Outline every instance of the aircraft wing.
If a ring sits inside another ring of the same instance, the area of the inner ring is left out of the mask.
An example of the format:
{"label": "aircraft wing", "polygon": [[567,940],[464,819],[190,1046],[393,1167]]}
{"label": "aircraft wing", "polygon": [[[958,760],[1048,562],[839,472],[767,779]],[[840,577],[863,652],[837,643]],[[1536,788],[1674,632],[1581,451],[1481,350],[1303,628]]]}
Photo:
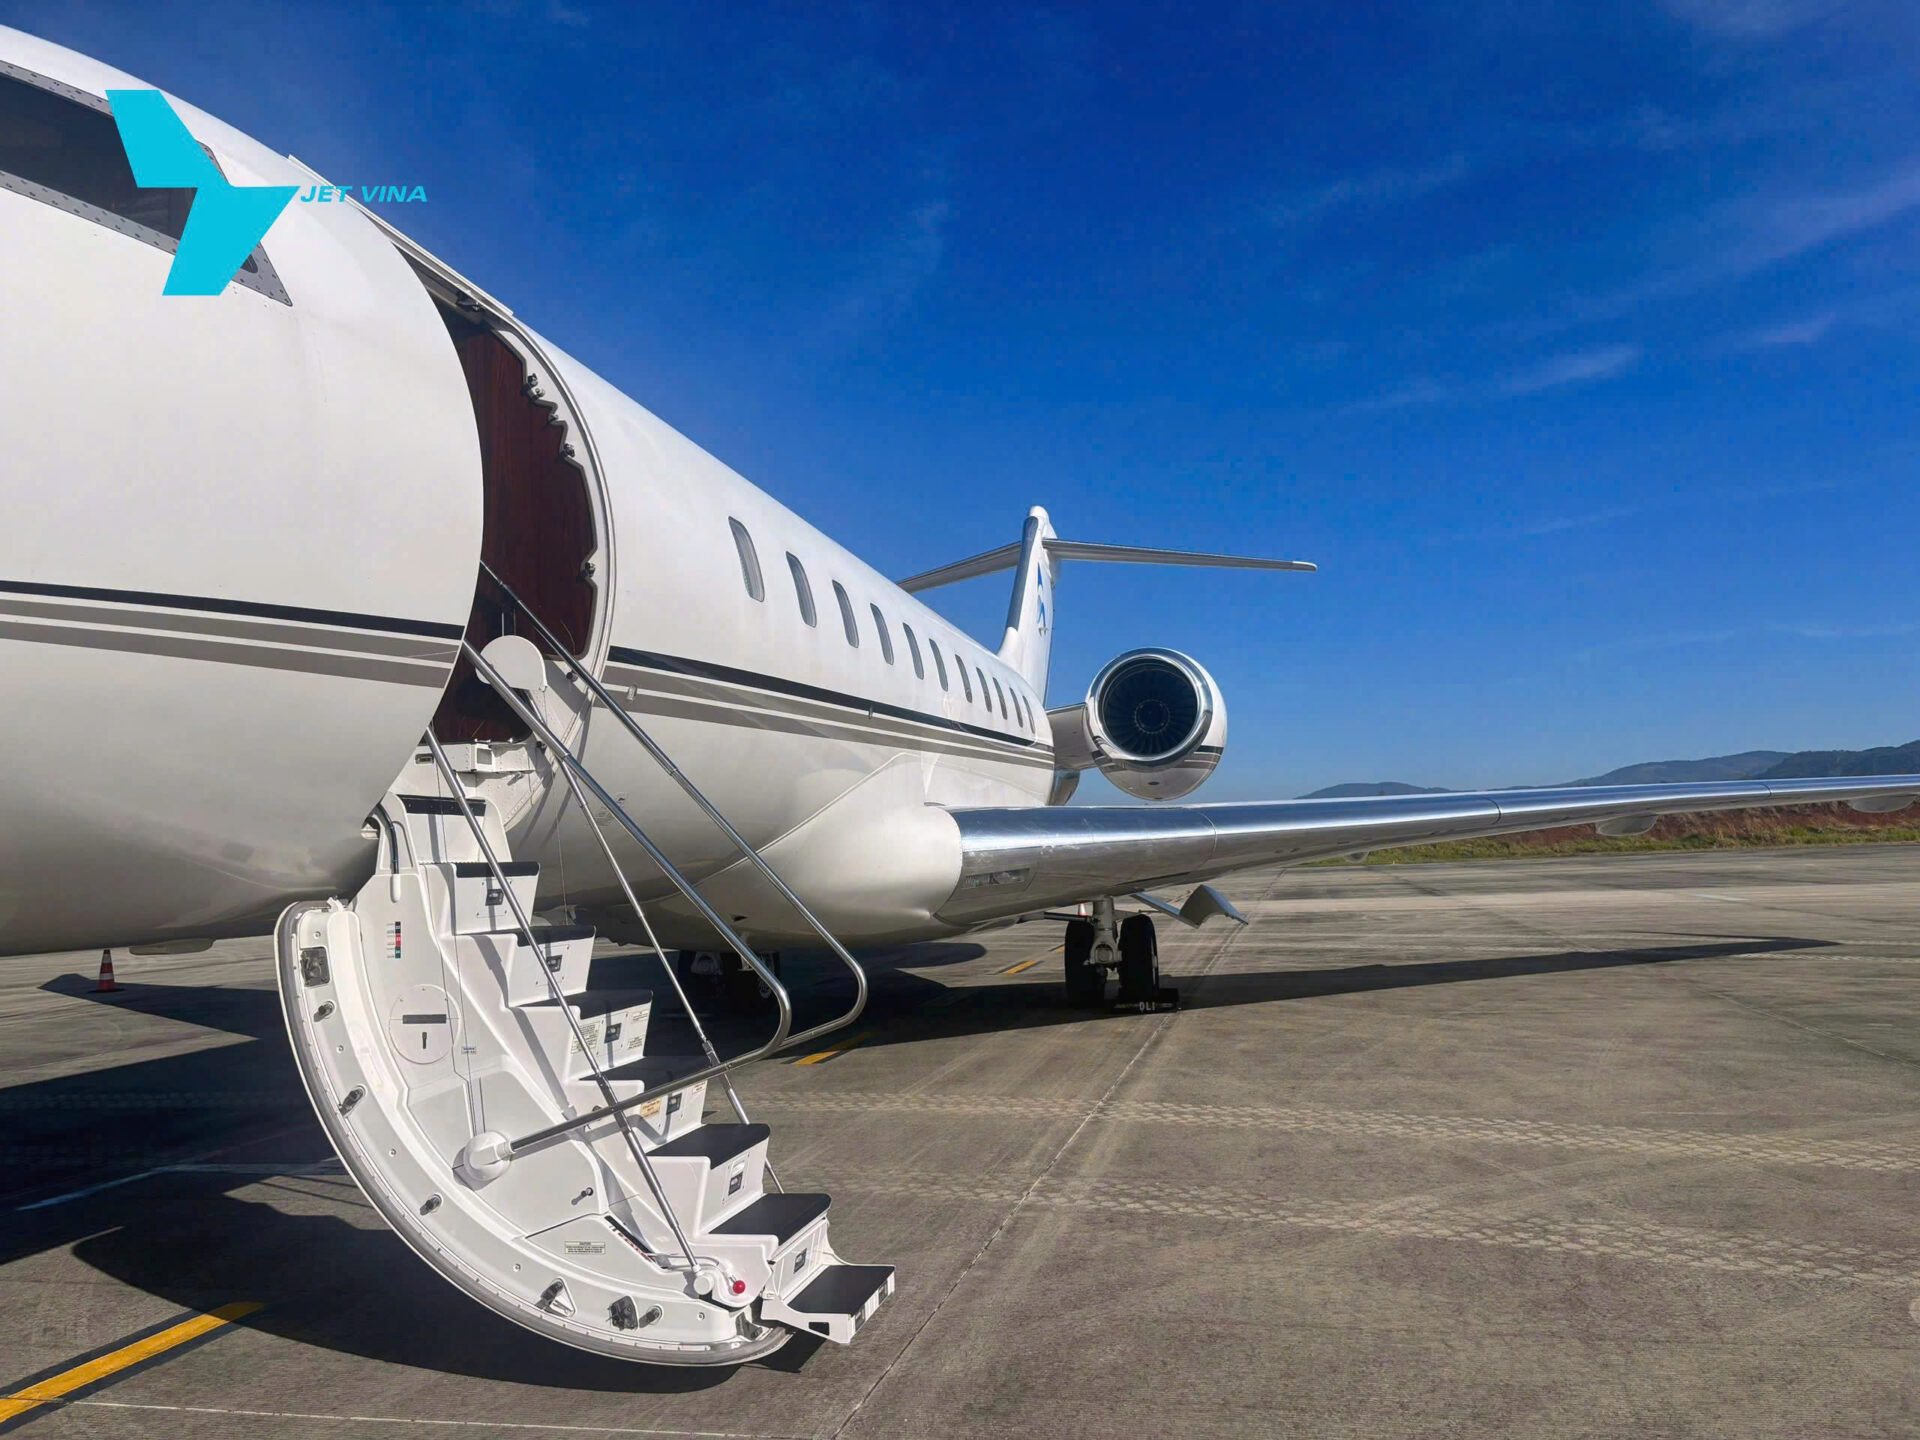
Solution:
{"label": "aircraft wing", "polygon": [[1609,835],[1643,833],[1659,815],[1841,801],[1872,814],[1902,809],[1920,797],[1920,775],[1901,776],[1535,789],[1185,806],[980,808],[948,811],[960,831],[963,860],[960,880],[938,917],[955,924],[975,924],[1103,896],[1210,879],[1233,871],[1269,864],[1292,864],[1392,847],[1590,823]]}

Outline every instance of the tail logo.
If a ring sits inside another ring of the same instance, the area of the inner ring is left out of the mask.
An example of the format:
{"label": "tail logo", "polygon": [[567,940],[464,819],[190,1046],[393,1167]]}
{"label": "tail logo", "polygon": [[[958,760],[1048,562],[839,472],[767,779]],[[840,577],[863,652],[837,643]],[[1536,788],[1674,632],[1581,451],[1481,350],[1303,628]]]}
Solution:
{"label": "tail logo", "polygon": [[294,186],[239,186],[228,183],[159,90],[107,90],[106,95],[137,185],[143,188],[191,188],[195,192],[163,291],[168,296],[218,296],[237,273],[300,187]]}

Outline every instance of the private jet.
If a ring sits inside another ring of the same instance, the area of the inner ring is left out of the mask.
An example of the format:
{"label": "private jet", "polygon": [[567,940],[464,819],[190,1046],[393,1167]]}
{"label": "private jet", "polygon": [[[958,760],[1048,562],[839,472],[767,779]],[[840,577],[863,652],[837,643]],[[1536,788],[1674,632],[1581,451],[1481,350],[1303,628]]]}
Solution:
{"label": "private jet", "polygon": [[[946,938],[1023,919],[1064,924],[1064,982],[1075,1003],[1153,1009],[1178,1001],[1159,975],[1155,918],[1237,920],[1210,880],[1237,870],[1558,825],[1638,834],[1664,814],[1817,801],[1892,811],[1920,796],[1920,777],[1521,790],[1268,803],[1180,804],[1215,771],[1227,737],[1226,698],[1197,659],[1143,643],[1101,667],[1077,704],[1046,707],[1057,583],[1070,563],[1138,563],[1311,571],[1310,564],[1066,541],[1037,507],[1005,546],[898,582],[847,551],[520,321],[508,307],[357,203],[295,201],[329,181],[203,112],[106,65],[16,31],[0,30],[0,266],[7,521],[0,547],[0,650],[16,758],[0,772],[0,948],[12,955],[136,944],[184,951],[226,937],[270,934],[292,1052],[319,1119],[348,1171],[393,1230],[449,1283],[529,1330],[593,1352],[662,1365],[737,1365],[802,1335],[849,1342],[895,1289],[893,1266],[843,1260],[829,1235],[829,1196],[781,1188],[734,1072],[854,1022],[868,998],[857,948]],[[181,269],[267,186],[287,200],[216,293],[182,294]],[[1004,634],[983,644],[919,599],[939,585],[1009,572]],[[843,1013],[803,1027],[775,957],[805,947],[845,969]],[[743,1053],[722,1054],[687,997],[712,982],[772,1029]],[[660,978],[648,990],[595,984],[595,940],[629,943]],[[1095,769],[1142,805],[1067,806],[1077,780]],[[687,1054],[648,1045],[655,1003],[673,1010]]]}

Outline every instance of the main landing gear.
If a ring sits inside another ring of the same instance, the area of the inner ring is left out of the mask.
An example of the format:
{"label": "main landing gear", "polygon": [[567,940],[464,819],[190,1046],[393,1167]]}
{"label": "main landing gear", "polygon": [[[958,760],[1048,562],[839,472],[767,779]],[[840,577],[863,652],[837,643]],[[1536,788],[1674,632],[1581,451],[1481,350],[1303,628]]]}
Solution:
{"label": "main landing gear", "polygon": [[1178,1009],[1178,990],[1160,983],[1156,929],[1151,916],[1133,914],[1118,922],[1112,898],[1103,897],[1091,903],[1091,917],[1067,923],[1064,948],[1066,985],[1070,1003],[1090,1009],[1105,1003],[1108,971],[1118,973],[1117,1007],[1143,1012]]}
{"label": "main landing gear", "polygon": [[[772,994],[765,984],[737,955],[730,952],[680,951],[675,953],[677,966],[684,985],[691,989],[703,989],[713,992],[721,1009],[731,1013],[745,1013],[753,1010]],[[764,952],[760,955],[777,977],[780,973],[780,952]]]}

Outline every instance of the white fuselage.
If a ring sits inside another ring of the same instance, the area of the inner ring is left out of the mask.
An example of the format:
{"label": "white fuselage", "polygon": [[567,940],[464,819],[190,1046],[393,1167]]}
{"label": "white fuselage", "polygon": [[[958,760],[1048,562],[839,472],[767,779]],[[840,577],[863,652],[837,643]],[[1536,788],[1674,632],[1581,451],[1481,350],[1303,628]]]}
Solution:
{"label": "white fuselage", "polygon": [[[0,950],[20,952],[259,931],[290,899],[352,892],[374,863],[366,816],[407,766],[447,684],[475,594],[485,503],[474,407],[441,310],[469,286],[347,204],[291,204],[262,242],[287,299],[235,284],[215,298],[163,297],[169,250],[34,195],[0,188],[1,433],[6,441],[6,527],[0,543],[0,666],[16,753],[0,774]],[[958,841],[940,806],[1043,803],[1053,775],[1040,672],[1022,674],[483,297],[467,308],[522,356],[565,429],[595,513],[589,665],[732,822],[848,940],[951,934],[933,915],[959,878]],[[751,885],[730,889],[728,845],[608,714],[566,716],[559,686],[544,698],[596,774],[663,848],[772,945],[792,929]],[[541,756],[510,743],[456,748],[477,788],[504,804],[517,855],[541,861],[545,903],[605,903],[617,892],[594,838]],[[311,184],[309,172],[178,100],[174,107],[234,184]],[[0,30],[0,62],[85,98],[141,83],[72,52]],[[635,845],[609,829],[644,898],[663,893]],[[752,536],[764,598],[750,597],[731,521]],[[803,621],[787,556],[808,574],[816,623]],[[849,644],[835,584],[845,589],[859,643]],[[921,655],[918,674],[902,626],[912,626]]]}

